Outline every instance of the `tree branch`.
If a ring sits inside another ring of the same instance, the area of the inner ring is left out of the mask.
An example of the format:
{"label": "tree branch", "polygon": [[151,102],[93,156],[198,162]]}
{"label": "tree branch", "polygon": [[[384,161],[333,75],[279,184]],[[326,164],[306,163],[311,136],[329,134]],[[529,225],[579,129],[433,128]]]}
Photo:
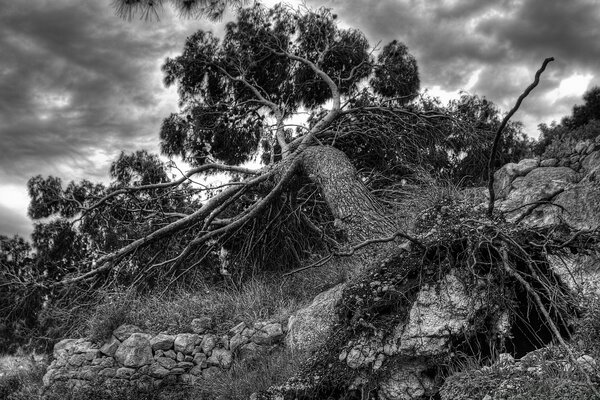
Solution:
{"label": "tree branch", "polygon": [[491,218],[493,213],[495,194],[493,186],[494,182],[494,172],[493,167],[496,159],[496,155],[501,137],[503,131],[512,115],[517,111],[525,97],[538,85],[540,76],[544,71],[548,63],[554,61],[553,57],[545,59],[540,69],[536,72],[534,82],[526,88],[524,92],[519,97],[515,105],[503,119],[496,133],[488,163],[488,181],[489,201],[487,213],[488,217]]}

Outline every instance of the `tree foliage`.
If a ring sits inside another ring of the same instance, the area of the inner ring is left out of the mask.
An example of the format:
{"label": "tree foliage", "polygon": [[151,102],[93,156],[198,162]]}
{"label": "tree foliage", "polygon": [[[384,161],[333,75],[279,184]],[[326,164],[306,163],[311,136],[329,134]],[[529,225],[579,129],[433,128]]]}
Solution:
{"label": "tree foliage", "polygon": [[534,150],[536,154],[549,158],[556,157],[560,157],[568,154],[573,145],[582,140],[595,139],[600,133],[600,87],[593,87],[586,92],[583,96],[584,103],[580,105],[575,105],[572,110],[571,115],[564,117],[560,123],[552,122],[550,125],[543,123],[537,126],[540,133],[537,143]]}
{"label": "tree foliage", "polygon": [[153,19],[159,19],[165,5],[171,6],[181,17],[196,18],[206,17],[212,20],[216,20],[220,19],[228,6],[235,7],[241,6],[246,1],[242,0],[114,0],[113,4],[116,14],[122,18],[130,20],[135,17],[139,17],[146,20]]}

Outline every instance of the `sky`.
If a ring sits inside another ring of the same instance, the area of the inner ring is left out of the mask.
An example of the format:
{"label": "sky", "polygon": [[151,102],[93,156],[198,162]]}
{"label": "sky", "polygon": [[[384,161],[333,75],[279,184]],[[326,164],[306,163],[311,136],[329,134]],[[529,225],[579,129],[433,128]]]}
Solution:
{"label": "sky", "polygon": [[[71,0],[30,0],[23,2],[0,0],[0,236],[18,234],[27,238],[33,229],[33,223],[27,216],[28,195],[26,186],[28,178],[38,175],[59,177],[66,183],[72,180],[107,181],[109,164],[123,151],[130,152],[141,149],[158,152],[158,132],[163,118],[177,111],[177,89],[164,87],[160,68],[166,57],[178,56],[187,36],[200,29],[222,32],[224,23],[182,19],[167,7],[157,21],[123,20],[115,16],[110,0],[87,1]],[[447,101],[463,90],[486,97],[505,111],[509,110],[546,57],[554,57],[537,88],[525,101],[513,119],[523,121],[527,135],[537,137],[537,124],[558,121],[570,112],[586,90],[600,85],[600,1],[590,0],[307,0],[308,6],[330,6],[343,26],[361,29],[373,44],[398,39],[406,44],[418,63],[422,89]]]}

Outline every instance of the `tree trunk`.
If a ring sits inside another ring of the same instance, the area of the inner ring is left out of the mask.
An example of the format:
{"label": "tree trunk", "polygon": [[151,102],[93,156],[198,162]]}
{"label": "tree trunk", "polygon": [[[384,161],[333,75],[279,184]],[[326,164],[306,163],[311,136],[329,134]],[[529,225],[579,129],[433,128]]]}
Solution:
{"label": "tree trunk", "polygon": [[[400,224],[368,190],[359,178],[356,170],[346,155],[340,150],[327,146],[314,146],[304,150],[301,163],[302,171],[310,180],[319,186],[326,202],[335,218],[335,225],[346,232],[349,246],[353,246],[370,239],[389,237],[400,230]],[[344,261],[351,274],[362,270],[369,262],[373,261],[397,246],[396,242],[392,241],[387,243],[374,244],[362,249]]]}

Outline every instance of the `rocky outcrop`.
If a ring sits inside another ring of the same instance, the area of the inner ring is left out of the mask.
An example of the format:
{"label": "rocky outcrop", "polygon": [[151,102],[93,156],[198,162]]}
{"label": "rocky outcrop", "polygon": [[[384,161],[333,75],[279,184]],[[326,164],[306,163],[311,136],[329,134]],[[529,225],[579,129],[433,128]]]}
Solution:
{"label": "rocky outcrop", "polygon": [[110,339],[102,344],[93,343],[85,339],[65,339],[55,345],[53,354],[54,358],[44,377],[44,386],[49,387],[58,382],[63,382],[72,387],[91,384],[90,382],[122,385],[127,384],[134,385],[143,390],[147,390],[164,385],[177,383],[190,384],[200,383],[204,379],[210,379],[231,367],[234,360],[251,357],[271,350],[280,344],[284,338],[284,325],[278,322],[257,322],[251,326],[241,323],[234,327],[226,335],[187,333],[173,335],[165,333],[154,335],[143,333],[139,327],[132,325],[123,325],[116,329]]}
{"label": "rocky outcrop", "polygon": [[344,285],[340,284],[315,297],[312,303],[289,318],[288,323],[288,333],[286,339],[287,346],[294,350],[307,351],[313,350],[323,345],[327,337],[330,335],[332,327],[338,322],[338,316],[336,312],[336,306],[341,299]]}
{"label": "rocky outcrop", "polygon": [[507,164],[495,173],[495,190],[498,200],[497,209],[504,213],[508,221],[519,222],[536,227],[555,225],[562,222],[576,229],[594,229],[600,225],[600,154],[600,138],[596,142],[586,141],[578,144],[571,155],[560,159],[539,160],[533,159],[523,160],[517,164]]}

